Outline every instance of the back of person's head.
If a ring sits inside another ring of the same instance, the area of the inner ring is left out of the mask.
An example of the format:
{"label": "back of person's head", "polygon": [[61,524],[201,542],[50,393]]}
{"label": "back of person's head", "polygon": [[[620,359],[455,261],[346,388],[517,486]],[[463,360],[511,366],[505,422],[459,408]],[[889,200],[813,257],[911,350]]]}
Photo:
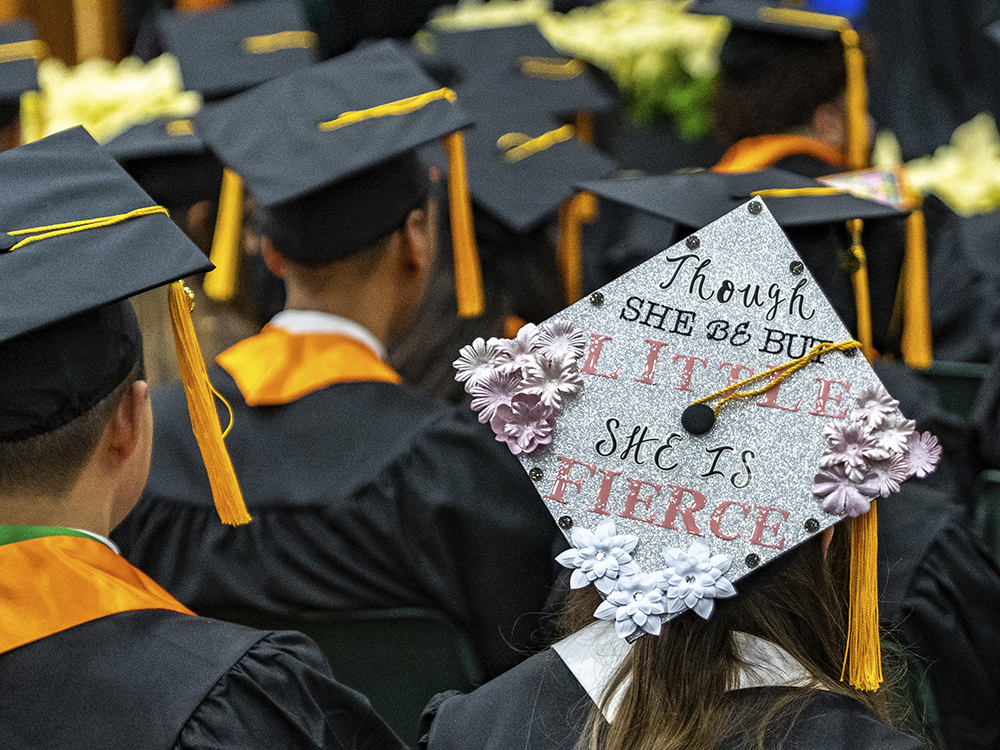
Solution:
{"label": "back of person's head", "polygon": [[[712,617],[706,620],[689,611],[665,623],[660,635],[639,637],[606,694],[610,698],[625,679],[629,682],[610,726],[596,706],[578,748],[653,750],[708,750],[736,737],[747,747],[768,747],[814,694],[814,690],[784,690],[776,701],[773,693],[759,694],[757,701],[727,701],[726,692],[737,686],[740,670],[749,666],[741,658],[736,633],[746,633],[781,647],[803,666],[818,689],[854,698],[886,719],[892,707],[885,688],[873,693],[856,690],[840,680],[847,634],[847,595],[850,549],[850,524],[840,523],[827,550],[819,535],[750,574],[741,583],[738,596],[717,600]],[[563,627],[572,631],[591,622],[598,597],[591,587],[571,593]]]}
{"label": "back of person's head", "polygon": [[787,133],[809,125],[814,112],[821,105],[834,102],[845,93],[847,79],[843,45],[839,38],[819,40],[798,38],[780,34],[733,28],[720,51],[720,70],[716,79],[713,100],[713,121],[716,132],[725,142],[732,143],[744,138],[762,135]]}
{"label": "back of person's head", "polygon": [[5,398],[0,409],[0,496],[62,496],[70,490],[96,447],[123,394],[138,380],[143,379],[141,337],[131,305],[127,301],[106,305],[0,344],[0,380],[4,385]]}

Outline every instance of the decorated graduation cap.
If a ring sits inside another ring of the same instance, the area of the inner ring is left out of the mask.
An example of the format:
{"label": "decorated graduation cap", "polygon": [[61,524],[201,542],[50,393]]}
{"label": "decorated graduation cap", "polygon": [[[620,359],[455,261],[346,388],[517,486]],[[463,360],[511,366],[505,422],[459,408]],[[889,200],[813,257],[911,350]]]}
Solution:
{"label": "decorated graduation cap", "polygon": [[576,187],[580,182],[608,177],[617,167],[612,159],[576,137],[575,126],[558,122],[543,114],[502,115],[494,110],[481,114],[473,109],[476,125],[465,139],[469,166],[469,187],[473,201],[515,233],[529,232],[558,212],[559,240],[557,256],[569,304],[581,297],[580,224],[596,219],[596,203],[593,196],[582,193]]}
{"label": "decorated graduation cap", "polygon": [[[769,169],[758,172],[734,173],[702,172],[582,183],[580,187],[612,201],[627,205],[674,222],[683,234],[699,229],[756,195],[762,196],[775,219],[788,233],[845,318],[850,319],[851,305],[854,309],[858,337],[867,356],[872,354],[872,298],[869,291],[868,258],[862,244],[861,221],[905,216],[907,207],[899,202],[874,200],[859,189],[851,190],[848,185],[856,178],[845,178],[829,184],[782,170]],[[916,358],[915,353],[929,352],[929,318],[925,301],[926,277],[917,264],[906,262],[904,266],[904,298],[906,314],[904,319],[903,340],[907,343],[908,361]],[[843,293],[834,289],[842,267],[841,259],[831,252],[827,234],[818,238],[813,228],[847,223],[850,230],[850,246],[845,257],[850,261],[850,289],[845,278]],[[887,319],[891,316],[898,285],[898,266],[880,260],[881,277],[875,279],[877,317]]]}
{"label": "decorated graduation cap", "polygon": [[429,43],[433,51],[426,61],[464,98],[477,94],[499,100],[496,105],[516,110],[522,109],[569,117],[612,109],[615,99],[597,80],[582,61],[559,53],[534,25],[511,26],[449,32],[434,32]]}
{"label": "decorated graduation cap", "polygon": [[114,390],[132,369],[141,353],[141,336],[128,297],[170,282],[170,312],[194,430],[200,444],[222,521],[235,524],[249,521],[222,438],[220,425],[191,321],[189,292],[176,280],[209,267],[203,254],[105,151],[81,128],[74,128],[0,154],[0,258],[4,305],[0,320],[0,380],[4,397],[0,406],[0,440],[14,441],[49,432],[82,415]]}
{"label": "decorated graduation cap", "polygon": [[720,52],[720,64],[725,71],[747,80],[775,67],[780,68],[789,58],[805,49],[840,38],[846,70],[845,161],[849,170],[868,167],[869,153],[867,122],[867,90],[864,55],[859,45],[859,37],[847,17],[817,11],[820,7],[827,9],[831,5],[752,0],[700,0],[688,9],[699,14],[724,16],[731,22],[732,28]]}
{"label": "decorated graduation cap", "polygon": [[213,200],[217,198],[221,187],[223,166],[195,134],[192,121],[185,118],[160,118],[155,120],[133,126],[106,143],[103,148],[111,154],[155,201],[172,211],[184,210],[202,200]]}
{"label": "decorated graduation cap", "polygon": [[449,197],[459,311],[466,318],[482,314],[483,296],[466,179],[462,130],[471,121],[456,105],[454,91],[437,86],[395,42],[383,41],[334,58],[205,108],[194,118],[198,134],[227,166],[227,177],[238,175],[262,207],[262,229],[282,255],[303,263],[326,263],[355,254],[400,227],[411,210],[423,205],[429,190],[428,170],[414,153],[422,145],[441,139],[449,155]]}
{"label": "decorated graduation cap", "polygon": [[157,17],[157,24],[165,50],[177,56],[185,89],[198,91],[207,100],[228,96],[311,64],[316,58],[317,37],[309,28],[298,2],[254,0],[201,11],[162,11]]}
{"label": "decorated graduation cap", "polygon": [[662,622],[690,610],[702,618],[711,617],[717,599],[738,596],[742,578],[846,517],[852,517],[851,625],[845,662],[853,686],[874,690],[880,682],[876,567],[876,499],[893,493],[908,476],[931,472],[941,451],[932,435],[915,433],[913,422],[903,417],[760,197],[754,198],[537,327],[524,326],[515,339],[478,341],[464,348],[455,365],[480,417],[518,457],[572,547],[556,559],[572,571],[571,588],[593,585],[604,599],[594,616],[614,621],[618,635],[628,640],[660,632]]}
{"label": "decorated graduation cap", "polygon": [[44,54],[45,48],[42,42],[38,40],[34,24],[28,20],[21,20],[0,25],[0,128],[8,126],[16,120],[20,111],[20,98],[22,93],[37,90],[37,62]]}

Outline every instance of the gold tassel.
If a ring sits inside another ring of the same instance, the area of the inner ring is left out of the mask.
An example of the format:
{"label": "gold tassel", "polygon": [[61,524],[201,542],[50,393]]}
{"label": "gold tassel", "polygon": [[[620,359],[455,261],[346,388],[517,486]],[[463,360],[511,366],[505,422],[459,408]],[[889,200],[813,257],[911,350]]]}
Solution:
{"label": "gold tassel", "polygon": [[851,279],[856,306],[857,320],[857,338],[861,345],[862,354],[870,361],[874,360],[875,353],[873,343],[869,285],[866,256],[861,240],[861,234],[864,223],[859,218],[847,221],[847,226],[851,236],[851,245],[850,252],[859,266],[852,274]]}
{"label": "gold tassel", "polygon": [[867,85],[865,75],[865,62],[864,55],[859,46],[859,36],[852,28],[841,30],[841,39],[844,49],[847,79],[846,94],[846,162],[849,170],[858,170],[868,167],[869,162]]}
{"label": "gold tassel", "polygon": [[581,112],[576,115],[574,123],[577,139],[589,145],[593,145],[594,141],[594,130],[592,113],[587,112]]}
{"label": "gold tassel", "polygon": [[219,517],[224,524],[239,525],[248,523],[252,520],[246,508],[223,437],[213,397],[214,390],[209,382],[204,362],[198,345],[191,317],[192,293],[180,281],[169,284],[169,309],[178,361],[192,423],[192,428],[203,457]]}
{"label": "gold tassel", "polygon": [[922,210],[922,197],[908,187],[902,174],[898,174],[898,181],[901,193],[911,208],[911,214],[906,218],[905,252],[902,278],[904,314],[901,347],[904,360],[909,367],[925,369],[931,366],[933,359],[932,334],[929,304],[926,233],[925,220]]}
{"label": "gold tassel", "polygon": [[559,236],[556,254],[557,263],[563,282],[567,305],[573,304],[582,297],[582,271],[581,224],[595,221],[598,212],[596,196],[588,192],[582,192],[561,204],[559,211]]}
{"label": "gold tassel", "polygon": [[852,519],[851,533],[852,537],[849,597],[848,636],[841,681],[846,668],[850,685],[860,690],[869,691],[877,690],[882,680],[878,601],[877,562],[878,539],[876,503],[873,499],[869,512]]}
{"label": "gold tassel", "polygon": [[206,295],[214,301],[225,302],[232,300],[236,293],[242,231],[243,209],[243,186],[241,178],[233,171],[224,169],[210,259],[216,268],[206,274],[203,283],[203,289]]}
{"label": "gold tassel", "polygon": [[20,100],[20,112],[21,144],[27,144],[43,138],[44,129],[43,100],[40,91],[27,91],[22,94]]}
{"label": "gold tassel", "polygon": [[484,311],[484,295],[480,262],[474,231],[471,204],[468,189],[463,135],[459,130],[444,137],[443,142],[449,156],[449,171],[448,188],[457,300],[459,318],[473,318],[481,316]]}

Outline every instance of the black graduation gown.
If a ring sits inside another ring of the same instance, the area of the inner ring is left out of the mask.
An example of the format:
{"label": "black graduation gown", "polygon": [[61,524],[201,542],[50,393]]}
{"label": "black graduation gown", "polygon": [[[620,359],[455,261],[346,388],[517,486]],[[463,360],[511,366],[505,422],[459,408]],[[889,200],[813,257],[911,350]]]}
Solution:
{"label": "black graduation gown", "polygon": [[1000,568],[985,550],[970,524],[973,503],[970,482],[978,466],[967,422],[941,409],[933,387],[920,380],[904,365],[879,360],[874,364],[877,375],[899,401],[902,412],[916,421],[918,430],[934,432],[943,447],[941,462],[934,474],[924,480],[911,479],[902,484],[900,492],[878,501],[880,617],[891,637],[913,652],[926,669],[925,678],[933,695],[938,746],[949,748],[994,748],[1000,746],[1000,613]]}
{"label": "black graduation gown", "polygon": [[[559,656],[551,649],[535,656],[498,678],[468,694],[445,693],[435,697],[428,706],[422,719],[422,737],[417,746],[422,750],[572,750],[584,728],[593,704],[587,694]],[[848,698],[817,691],[794,722],[790,734],[777,732],[782,738],[781,747],[793,747],[798,750],[875,748],[889,750],[917,749],[921,747],[918,740],[895,731],[882,724],[860,704]],[[758,687],[732,691],[726,695],[737,702],[759,699],[762,691],[779,691],[791,688]],[[741,750],[746,747],[733,738],[720,746],[719,750]]]}
{"label": "black graduation gown", "polygon": [[316,645],[297,632],[265,632],[166,610],[146,609],[108,615],[0,654],[0,747],[21,750],[234,750],[319,749],[398,750],[404,746],[377,717],[364,697],[336,682]]}
{"label": "black graduation gown", "polygon": [[398,385],[382,382],[342,383],[318,390],[282,407],[248,407],[231,377],[219,367],[212,367],[210,379],[235,410],[234,427],[226,441],[253,521],[245,527],[226,527],[219,522],[191,429],[182,388],[176,383],[153,393],[154,435],[152,468],[142,501],[112,535],[126,557],[196,613],[202,607],[242,607],[283,614],[306,610],[336,611],[420,606],[443,611],[469,634],[488,675],[496,675],[520,661],[539,624],[558,567],[552,559],[566,544],[520,464],[468,408],[441,405]]}

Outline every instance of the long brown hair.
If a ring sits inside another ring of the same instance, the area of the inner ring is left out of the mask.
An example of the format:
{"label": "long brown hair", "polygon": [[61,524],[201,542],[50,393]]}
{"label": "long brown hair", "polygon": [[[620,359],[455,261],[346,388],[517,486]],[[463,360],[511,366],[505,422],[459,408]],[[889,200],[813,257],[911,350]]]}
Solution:
{"label": "long brown hair", "polygon": [[[611,725],[603,720],[601,707],[595,706],[576,750],[711,750],[739,728],[744,745],[763,748],[777,726],[785,726],[803,707],[814,691],[790,688],[780,691],[776,702],[772,693],[756,704],[725,700],[743,664],[732,635],[737,631],[751,634],[784,648],[826,690],[858,700],[886,722],[893,721],[896,711],[887,686],[873,693],[859,692],[840,680],[846,635],[847,573],[849,569],[849,524],[840,524],[826,553],[818,536],[740,580],[736,597],[717,601],[714,615],[706,621],[689,612],[664,624],[661,635],[640,637],[604,695],[604,705],[626,679],[628,683]],[[572,632],[592,621],[598,595],[589,587],[570,596],[563,622],[564,630]],[[894,671],[887,666],[884,671],[889,685]]]}

